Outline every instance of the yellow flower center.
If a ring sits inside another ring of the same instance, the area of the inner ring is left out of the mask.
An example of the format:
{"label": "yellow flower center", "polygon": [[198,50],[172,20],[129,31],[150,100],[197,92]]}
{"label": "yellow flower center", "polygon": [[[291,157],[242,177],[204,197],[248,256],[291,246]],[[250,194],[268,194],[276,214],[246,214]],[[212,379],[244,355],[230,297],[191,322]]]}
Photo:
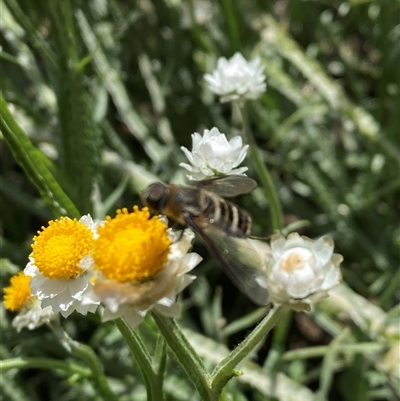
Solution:
{"label": "yellow flower center", "polygon": [[291,274],[298,270],[304,269],[306,267],[311,264],[312,266],[315,262],[315,258],[313,254],[310,250],[299,247],[288,250],[284,253],[280,262],[280,267],[285,273]]}
{"label": "yellow flower center", "polygon": [[167,233],[167,226],[157,217],[150,218],[149,210],[145,207],[141,210],[135,205],[133,213],[129,213],[127,209],[117,210],[117,216],[113,219],[108,216],[105,224],[98,229],[99,236],[95,243],[93,254],[96,269],[101,270],[106,278],[122,282],[140,282],[152,277],[162,269],[163,263],[167,260],[171,241]]}
{"label": "yellow flower center", "polygon": [[85,271],[78,266],[82,258],[90,252],[93,246],[93,233],[89,228],[75,219],[73,220],[66,217],[62,217],[58,220],[50,221],[48,227],[42,227],[42,231],[38,231],[38,236],[33,237],[34,241],[32,245],[33,252],[32,256],[36,265],[41,273],[46,277],[52,279],[72,279]]}
{"label": "yellow flower center", "polygon": [[18,311],[24,306],[32,299],[30,286],[29,285],[31,277],[25,275],[23,271],[11,277],[10,282],[10,286],[4,288],[4,297],[3,302],[6,309],[12,311]]}

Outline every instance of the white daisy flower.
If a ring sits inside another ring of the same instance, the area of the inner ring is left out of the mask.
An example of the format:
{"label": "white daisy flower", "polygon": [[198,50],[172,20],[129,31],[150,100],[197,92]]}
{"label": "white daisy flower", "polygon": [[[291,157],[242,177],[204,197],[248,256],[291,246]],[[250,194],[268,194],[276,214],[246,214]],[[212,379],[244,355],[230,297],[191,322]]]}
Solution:
{"label": "white daisy flower", "polygon": [[226,102],[247,99],[256,99],[266,90],[265,77],[263,68],[259,57],[249,62],[243,57],[241,53],[237,52],[232,58],[228,59],[222,57],[217,60],[217,68],[210,74],[205,74],[204,78],[208,85],[210,91],[220,96],[220,102]]}
{"label": "white daisy flower", "polygon": [[98,231],[99,237],[96,241],[93,253],[96,268],[99,273],[95,281],[94,290],[105,307],[103,315],[103,321],[111,320],[122,317],[131,328],[135,329],[141,322],[149,310],[155,310],[166,316],[176,318],[180,317],[180,305],[176,303],[176,296],[194,280],[195,276],[187,274],[203,259],[196,253],[187,253],[191,246],[194,235],[190,230],[185,230],[180,237],[174,234],[159,217],[151,217],[148,208],[139,209],[135,205],[133,213],[128,213],[127,209],[117,211],[117,215],[114,219],[108,218],[106,222]]}
{"label": "white daisy flower", "polygon": [[51,306],[54,313],[67,317],[75,310],[79,313],[85,315],[89,312],[96,312],[99,301],[92,291],[91,277],[93,276],[93,261],[91,254],[96,233],[96,224],[88,214],[79,220],[62,217],[58,220],[50,221],[48,227],[43,227],[34,238],[32,246],[33,251],[29,258],[30,260],[24,271],[26,275],[32,278],[30,284],[33,296],[37,296],[43,307]]}
{"label": "white daisy flower", "polygon": [[29,284],[31,280],[31,277],[25,275],[23,271],[10,278],[10,286],[4,288],[4,298],[3,302],[6,309],[14,312],[18,312],[17,316],[12,319],[12,326],[19,332],[25,327],[31,330],[35,329],[57,317],[53,312],[50,306],[43,308],[41,307],[41,303],[37,298],[32,296]]}
{"label": "white daisy flower", "polygon": [[183,151],[191,164],[180,163],[180,165],[189,171],[188,178],[192,180],[201,180],[215,176],[228,175],[246,175],[243,173],[249,169],[246,167],[236,168],[241,164],[246,156],[248,145],[242,146],[242,138],[238,136],[233,137],[229,142],[224,134],[219,132],[218,128],[214,127],[210,130],[204,130],[203,136],[196,132],[192,136],[192,153],[186,147],[180,147]]}
{"label": "white daisy flower", "polygon": [[273,236],[270,245],[270,251],[266,253],[265,267],[267,276],[267,285],[270,295],[270,300],[275,304],[288,304],[293,309],[300,311],[310,311],[310,305],[328,296],[328,291],[341,282],[342,276],[339,266],[344,258],[340,254],[333,253],[334,245],[333,240],[326,235],[315,241],[295,233],[290,234],[286,240],[279,232]]}

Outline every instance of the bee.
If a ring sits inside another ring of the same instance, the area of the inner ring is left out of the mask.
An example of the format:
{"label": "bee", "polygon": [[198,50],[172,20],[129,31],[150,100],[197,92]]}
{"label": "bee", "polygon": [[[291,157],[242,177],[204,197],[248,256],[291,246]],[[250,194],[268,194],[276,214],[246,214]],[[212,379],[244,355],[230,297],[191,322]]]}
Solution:
{"label": "bee", "polygon": [[251,225],[251,219],[247,212],[225,198],[230,198],[249,193],[256,187],[257,183],[249,177],[236,175],[229,175],[222,177],[200,181],[193,185],[188,186],[176,185],[167,185],[161,182],[151,183],[142,194],[142,202],[155,212],[165,215],[180,225],[187,226],[197,233],[210,253],[220,264],[225,272],[235,285],[255,303],[259,305],[268,305],[268,294],[265,274],[262,268],[262,259],[261,252],[256,249],[250,239]]}

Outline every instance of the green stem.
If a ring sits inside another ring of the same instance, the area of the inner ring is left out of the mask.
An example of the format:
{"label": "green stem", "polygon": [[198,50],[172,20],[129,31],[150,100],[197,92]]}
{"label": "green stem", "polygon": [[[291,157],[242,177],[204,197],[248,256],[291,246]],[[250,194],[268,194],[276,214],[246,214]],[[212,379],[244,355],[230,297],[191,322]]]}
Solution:
{"label": "green stem", "polygon": [[98,393],[104,400],[109,401],[117,401],[118,398],[112,391],[103,372],[102,367],[98,359],[93,350],[89,347],[85,345],[78,343],[74,341],[72,347],[72,353],[84,360],[90,368],[92,372],[92,379],[94,383],[94,386]]}
{"label": "green stem", "polygon": [[94,389],[105,401],[118,401],[117,396],[112,391],[108,384],[106,376],[104,375],[102,367],[95,353],[90,347],[77,342],[71,339],[61,327],[58,321],[55,321],[48,324],[48,325],[66,350],[73,355],[84,361],[90,369],[92,374],[91,377]]}
{"label": "green stem", "polygon": [[160,333],[158,338],[157,340],[156,347],[154,355],[154,360],[153,365],[158,377],[162,379],[165,371],[167,358],[167,346],[166,342],[164,338]]}
{"label": "green stem", "polygon": [[271,176],[263,161],[262,156],[258,148],[250,127],[248,116],[245,104],[237,104],[239,108],[242,120],[244,134],[249,144],[251,157],[255,164],[259,178],[264,188],[266,196],[270,205],[273,232],[274,231],[283,229],[283,217],[282,210],[276,190]]}
{"label": "green stem", "polygon": [[186,373],[189,378],[193,383],[201,397],[202,401],[214,401],[218,400],[218,393],[211,389],[210,382],[211,384],[210,376],[204,366],[203,362],[195,351],[174,320],[153,312],[153,317],[155,322],[166,341],[169,347]]}
{"label": "green stem", "polygon": [[115,323],[128,345],[131,351],[133,357],[136,361],[139,367],[146,386],[147,396],[148,401],[163,401],[162,381],[163,377],[159,377],[154,370],[152,364],[150,355],[140,337],[134,330],[133,332],[123,319],[117,319]]}
{"label": "green stem", "polygon": [[91,378],[92,374],[90,370],[82,367],[72,362],[68,362],[47,358],[11,358],[13,359],[2,360],[0,363],[0,371],[6,371],[12,369],[29,369],[27,368],[46,369],[53,370],[57,369],[69,373],[73,375],[78,375],[85,378]]}
{"label": "green stem", "polygon": [[282,316],[286,313],[287,309],[285,306],[274,306],[270,312],[242,343],[237,346],[231,353],[216,366],[212,375],[212,388],[219,393],[233,376],[236,376],[238,372],[234,370],[237,365],[259,344],[276,324]]}

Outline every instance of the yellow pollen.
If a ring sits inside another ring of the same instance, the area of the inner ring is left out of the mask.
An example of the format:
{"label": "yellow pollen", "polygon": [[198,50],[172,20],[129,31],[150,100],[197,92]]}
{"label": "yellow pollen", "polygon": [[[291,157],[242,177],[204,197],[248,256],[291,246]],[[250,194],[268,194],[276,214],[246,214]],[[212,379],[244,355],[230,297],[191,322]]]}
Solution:
{"label": "yellow pollen", "polygon": [[58,220],[50,221],[48,227],[42,227],[42,231],[38,231],[38,235],[33,238],[34,242],[32,245],[33,250],[32,255],[35,264],[44,276],[51,279],[71,279],[84,272],[78,265],[82,258],[92,250],[94,240],[92,231],[82,223],[78,222],[76,219],[72,220],[67,217],[62,217]]}
{"label": "yellow pollen", "polygon": [[31,278],[30,276],[26,276],[23,271],[11,277],[10,282],[10,286],[4,288],[4,295],[3,302],[6,309],[12,311],[18,311],[24,306],[32,299],[30,286],[29,285]]}
{"label": "yellow pollen", "polygon": [[108,216],[105,224],[98,229],[99,236],[96,240],[93,253],[93,258],[95,262],[95,268],[102,271],[105,277],[121,282],[139,282],[144,281],[152,277],[162,269],[163,263],[167,260],[171,241],[167,233],[167,226],[157,217],[151,217],[147,206],[141,210],[135,205],[133,213],[129,213],[127,209],[117,210],[117,216],[113,219]]}

